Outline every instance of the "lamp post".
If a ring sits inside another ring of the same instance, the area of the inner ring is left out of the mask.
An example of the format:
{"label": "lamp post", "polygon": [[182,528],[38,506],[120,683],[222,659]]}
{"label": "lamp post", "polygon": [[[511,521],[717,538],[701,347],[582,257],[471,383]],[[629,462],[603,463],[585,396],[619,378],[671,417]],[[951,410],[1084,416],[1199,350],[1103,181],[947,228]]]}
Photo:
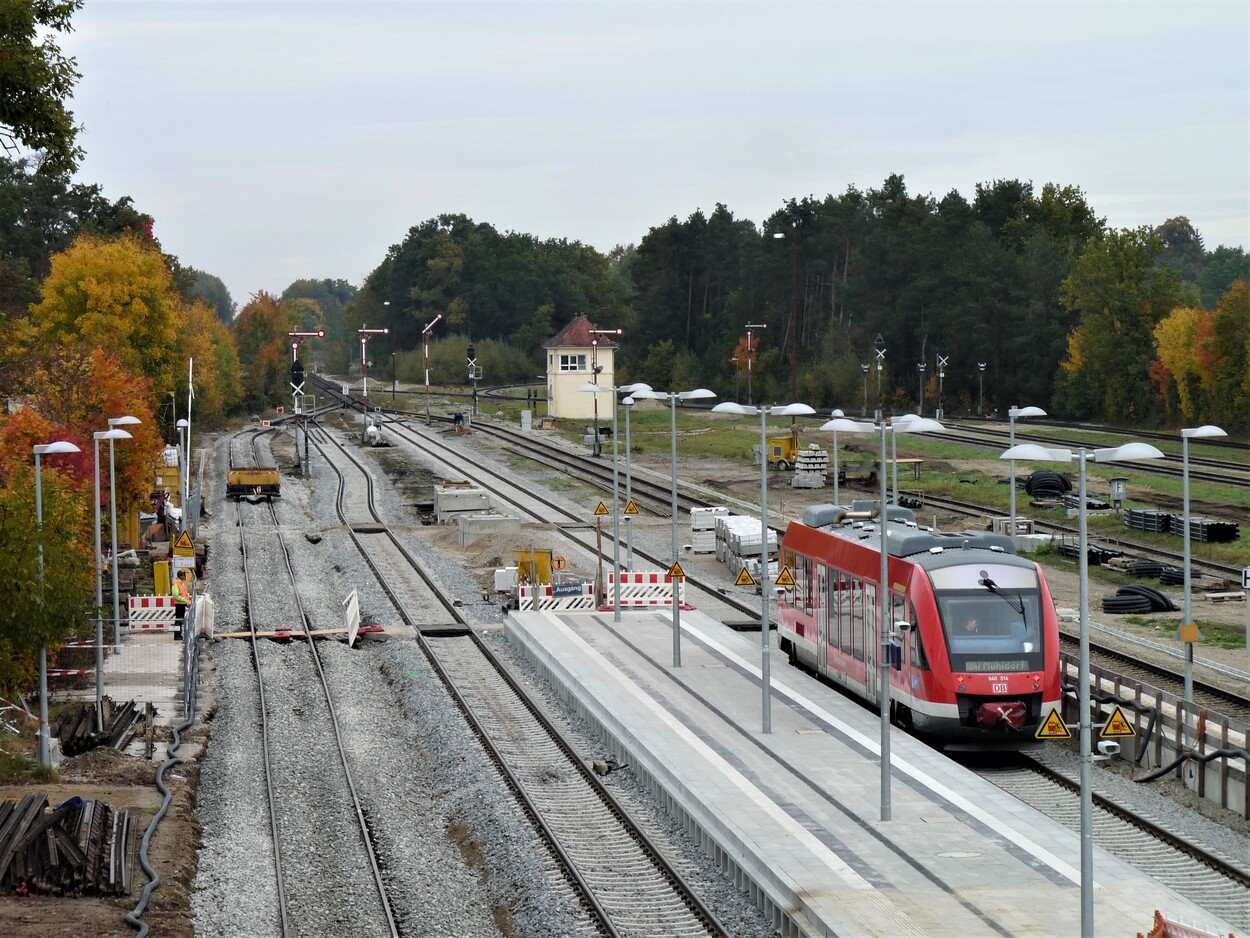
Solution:
{"label": "lamp post", "polygon": [[834,409],[831,413],[831,420],[822,426],[820,430],[828,430],[832,432],[833,440],[833,469],[834,491],[833,503],[840,506],[839,489],[838,441],[837,434],[844,427],[838,420],[846,420],[844,412],[840,409]]}
{"label": "lamp post", "polygon": [[801,403],[756,408],[733,403],[721,403],[712,408],[713,412],[728,413],[746,416],[758,414],[760,418],[761,448],[761,537],[759,583],[761,598],[761,681],[762,703],[762,733],[771,733],[771,700],[770,677],[771,642],[769,620],[768,543],[767,474],[768,464],[767,419],[770,415],[795,417],[814,414],[815,410],[809,405]]}
{"label": "lamp post", "polygon": [[613,532],[613,566],[614,588],[613,607],[614,621],[618,623],[621,619],[620,598],[621,569],[620,565],[619,492],[619,453],[617,427],[617,394],[622,391],[629,393],[646,385],[637,386],[632,385],[621,388],[600,386],[596,383],[587,383],[580,387],[579,391],[596,395],[605,391],[611,392],[613,396],[612,421],[613,451],[613,485],[612,502]]}
{"label": "lamp post", "polygon": [[[373,335],[389,335],[389,328],[367,329],[362,322],[362,327],[357,331],[360,336],[362,363],[362,399],[367,412],[368,404],[367,371],[368,366],[367,351],[367,341]],[[428,352],[427,354],[427,388],[428,386]]]}
{"label": "lamp post", "polygon": [[189,454],[185,445],[184,440],[188,433],[189,423],[185,418],[180,418],[176,424],[179,436],[179,497],[180,519],[180,530],[185,530],[186,485],[184,479],[185,468],[189,459]]}
{"label": "lamp post", "polygon": [[[635,399],[669,400],[671,413],[671,504],[672,526],[672,554],[674,567],[679,561],[680,551],[678,531],[676,433],[676,402],[681,401],[715,398],[715,392],[702,388],[681,392],[662,392],[652,390],[643,385],[631,393]],[[673,590],[672,608],[673,648],[673,667],[681,667],[680,637],[680,604],[679,599],[680,583],[678,578],[670,577]]]}
{"label": "lamp post", "polygon": [[1191,548],[1189,486],[1189,456],[1188,443],[1191,438],[1223,437],[1227,435],[1223,429],[1213,425],[1204,425],[1196,428],[1182,429],[1183,522],[1184,526],[1183,539],[1183,616],[1181,625],[1175,637],[1185,643],[1184,697],[1187,703],[1193,703],[1193,674],[1194,654],[1193,643],[1200,640],[1201,636],[1192,619]]}
{"label": "lamp post", "polygon": [[443,319],[443,315],[440,313],[424,327],[422,334],[424,355],[424,378],[427,426],[431,424],[429,397],[430,389],[429,338],[431,331],[436,324]]}
{"label": "lamp post", "polygon": [[1078,543],[1079,595],[1079,668],[1078,685],[1081,893],[1081,933],[1084,938],[1092,938],[1094,933],[1093,910],[1093,836],[1092,813],[1092,717],[1090,709],[1088,563],[1086,484],[1086,464],[1091,457],[1095,462],[1113,462],[1163,458],[1163,453],[1149,444],[1133,442],[1116,447],[1088,451],[1082,446],[1076,454],[1066,449],[1051,449],[1035,444],[1023,444],[1011,447],[1001,455],[1000,459],[1027,459],[1078,463],[1079,533]]}
{"label": "lamp post", "polygon": [[[49,444],[34,444],[33,451],[35,462],[38,568],[41,592],[43,583],[42,506],[41,483],[41,456],[80,452],[79,447],[67,441],[57,441]],[[47,663],[46,646],[41,644],[39,653],[40,717],[38,748],[38,757],[41,764],[46,766],[51,764],[50,741],[47,706]]]}
{"label": "lamp post", "polygon": [[987,362],[978,362],[979,376],[979,410],[978,417],[983,419],[985,415],[983,389],[984,373],[987,366]]}
{"label": "lamp post", "polygon": [[114,428],[107,431],[93,432],[94,452],[94,527],[95,549],[96,621],[95,639],[96,645],[96,683],[97,731],[102,731],[102,702],[104,687],[103,617],[102,598],[102,569],[103,563],[100,506],[100,440],[131,439],[131,434],[124,430]]}
{"label": "lamp post", "polygon": [[925,374],[927,366],[925,362],[920,362],[917,364],[919,375],[919,408],[918,412],[919,416],[923,416],[923,410],[925,394]]}
{"label": "lamp post", "polygon": [[[621,402],[625,409],[626,455],[626,500],[627,506],[632,503],[632,476],[630,430],[630,412],[637,401],[633,395],[642,391],[651,391],[650,386],[643,383],[632,384],[632,390]],[[626,518],[627,566],[632,569],[633,558],[632,545],[632,515],[627,513]]]}
{"label": "lamp post", "polygon": [[[1009,449],[1015,447],[1015,422],[1017,418],[1046,416],[1046,412],[1042,408],[1034,406],[1018,407],[1013,405],[1009,410]],[[1009,533],[1014,545],[1016,534],[1016,482],[1015,461],[1013,458],[1010,463],[1010,474],[1009,497],[1010,502],[1009,517]]]}
{"label": "lamp post", "polygon": [[747,342],[747,366],[748,388],[748,405],[752,405],[752,383],[753,361],[754,356],[752,344],[752,338],[755,330],[767,330],[767,324],[758,323],[747,323],[745,327]]}
{"label": "lamp post", "polygon": [[[111,535],[114,645],[120,645],[120,614],[118,576],[118,558],[114,450],[114,439],[109,438],[110,489],[110,513]],[[137,425],[142,422],[138,417],[127,416],[108,419],[109,428]],[[187,505],[184,497],[181,507],[181,524],[184,532],[187,526]],[[187,432],[187,460],[189,463],[189,441],[190,427],[188,421]],[[183,481],[184,490],[189,488],[189,475],[185,475]]]}
{"label": "lamp post", "polygon": [[867,363],[862,363],[861,368],[863,375],[863,399],[862,416],[867,416],[868,376],[871,366]]}

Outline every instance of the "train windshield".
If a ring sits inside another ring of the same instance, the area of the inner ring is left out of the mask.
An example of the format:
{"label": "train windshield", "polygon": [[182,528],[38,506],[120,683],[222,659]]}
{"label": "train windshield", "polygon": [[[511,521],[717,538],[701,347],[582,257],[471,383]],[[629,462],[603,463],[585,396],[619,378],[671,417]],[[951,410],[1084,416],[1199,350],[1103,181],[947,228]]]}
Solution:
{"label": "train windshield", "polygon": [[973,673],[1036,671],[1043,669],[1042,622],[1039,591],[1035,589],[977,589],[940,591],[936,595],[945,634],[952,670]]}

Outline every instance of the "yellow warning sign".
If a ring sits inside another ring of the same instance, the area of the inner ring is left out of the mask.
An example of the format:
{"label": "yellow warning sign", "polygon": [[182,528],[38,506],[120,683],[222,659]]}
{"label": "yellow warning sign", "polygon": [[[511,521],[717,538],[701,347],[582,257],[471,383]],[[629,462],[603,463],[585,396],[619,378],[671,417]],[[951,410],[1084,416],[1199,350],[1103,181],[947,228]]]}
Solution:
{"label": "yellow warning sign", "polygon": [[602,500],[598,504],[594,512],[594,516],[606,516],[610,514],[608,509]]}
{"label": "yellow warning sign", "polygon": [[623,511],[624,514],[629,515],[636,515],[640,513],[635,503],[631,499],[626,506]]}
{"label": "yellow warning sign", "polygon": [[1202,641],[1202,636],[1197,626],[1191,623],[1189,624],[1181,624],[1174,634],[1174,640],[1185,643],[1196,643]]}
{"label": "yellow warning sign", "polygon": [[1126,717],[1121,707],[1116,705],[1107,721],[1099,732],[1100,738],[1132,737],[1136,735],[1135,730]]}
{"label": "yellow warning sign", "polygon": [[184,530],[178,537],[173,546],[172,551],[174,555],[179,556],[193,557],[195,554],[195,548],[188,532]]}
{"label": "yellow warning sign", "polygon": [[746,567],[743,567],[740,572],[735,582],[734,586],[745,587],[755,587],[756,583]]}
{"label": "yellow warning sign", "polygon": [[779,586],[793,587],[795,582],[788,566],[783,567],[775,582]]}
{"label": "yellow warning sign", "polygon": [[1039,727],[1035,734],[1035,738],[1042,739],[1071,739],[1072,735],[1057,708],[1052,706],[1046,718]]}
{"label": "yellow warning sign", "polygon": [[682,568],[679,561],[675,561],[669,570],[667,575],[671,578],[675,579],[678,578],[685,578],[686,574]]}

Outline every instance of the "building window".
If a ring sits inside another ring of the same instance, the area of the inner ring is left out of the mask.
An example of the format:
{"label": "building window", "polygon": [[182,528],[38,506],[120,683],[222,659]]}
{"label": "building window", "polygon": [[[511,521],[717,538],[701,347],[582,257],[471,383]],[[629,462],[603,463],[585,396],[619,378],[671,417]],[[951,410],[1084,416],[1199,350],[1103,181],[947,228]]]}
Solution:
{"label": "building window", "polygon": [[587,356],[584,354],[560,354],[560,372],[584,372],[588,370],[587,365]]}

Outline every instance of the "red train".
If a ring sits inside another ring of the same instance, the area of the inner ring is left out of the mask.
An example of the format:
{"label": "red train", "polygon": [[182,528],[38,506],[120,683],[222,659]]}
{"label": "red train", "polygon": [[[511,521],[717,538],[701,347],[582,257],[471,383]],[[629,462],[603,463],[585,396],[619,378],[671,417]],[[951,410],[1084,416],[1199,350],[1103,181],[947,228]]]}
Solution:
{"label": "red train", "polygon": [[[892,590],[891,720],[939,744],[952,748],[1018,748],[1034,744],[1037,725],[1061,699],[1058,616],[1040,567],[1016,555],[1009,537],[983,532],[942,533],[917,526],[910,510],[890,506],[887,515],[888,577]],[[819,674],[872,704],[880,700],[879,632],[880,530],[875,503],[856,503],[851,510],[833,505],[812,506],[786,530],[781,557],[795,579],[795,587],[781,598],[779,620],[780,645],[792,664]]]}

